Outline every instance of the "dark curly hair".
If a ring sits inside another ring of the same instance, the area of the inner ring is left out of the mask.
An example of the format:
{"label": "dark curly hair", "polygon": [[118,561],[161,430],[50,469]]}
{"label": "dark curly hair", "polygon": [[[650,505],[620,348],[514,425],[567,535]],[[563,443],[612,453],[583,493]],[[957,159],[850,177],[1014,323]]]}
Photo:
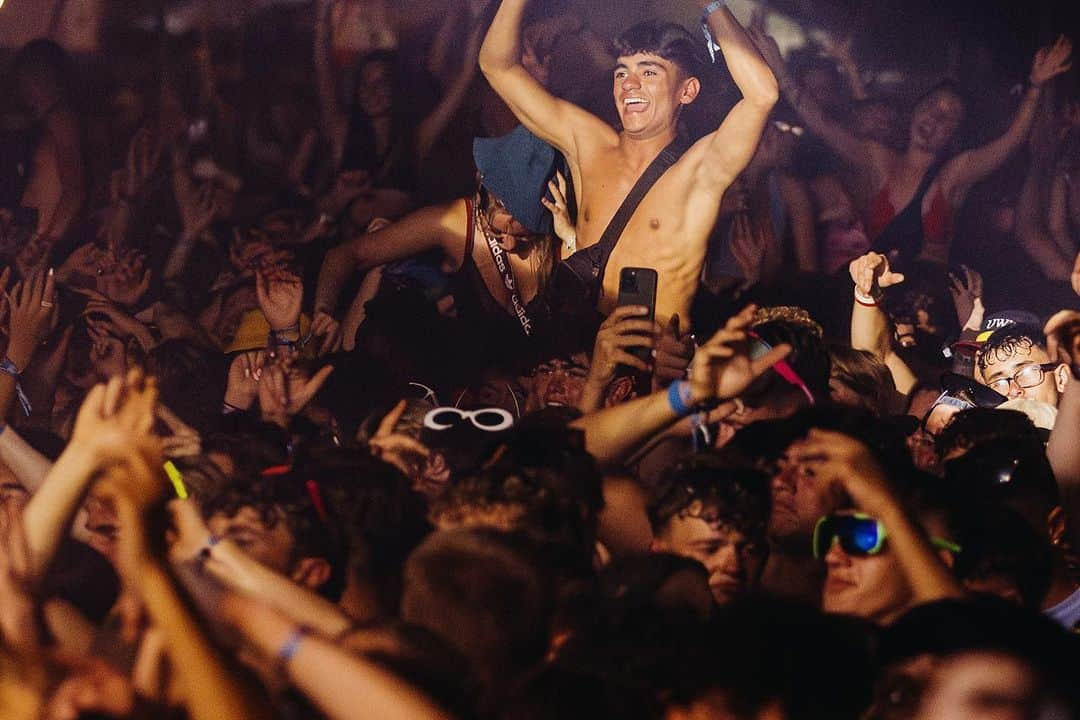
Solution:
{"label": "dark curly hair", "polygon": [[642,53],[656,55],[677,65],[682,72],[689,76],[697,76],[708,63],[704,50],[696,38],[680,25],[654,20],[649,20],[634,25],[626,30],[613,41],[612,51],[616,58]]}
{"label": "dark curly hair", "polygon": [[759,470],[733,463],[716,452],[703,452],[691,456],[668,471],[663,478],[655,501],[649,506],[649,520],[655,531],[661,530],[673,517],[699,517],[709,522],[717,522],[742,532],[755,541],[765,542],[767,523],[771,507],[768,477]]}
{"label": "dark curly hair", "polygon": [[292,557],[293,561],[308,557],[324,558],[331,566],[331,577],[318,591],[332,600],[339,597],[344,588],[344,550],[339,529],[334,526],[332,519],[316,506],[311,493],[304,483],[290,474],[276,475],[260,474],[237,479],[217,495],[203,505],[203,515],[208,518],[219,513],[229,518],[235,517],[244,508],[251,508],[267,528],[274,528],[283,522],[294,542]]}
{"label": "dark curly hair", "polygon": [[993,333],[979,350],[976,358],[976,362],[981,372],[998,362],[1003,362],[1018,353],[1029,354],[1033,348],[1045,351],[1046,347],[1041,330],[1033,326],[1017,324],[1005,327]]}

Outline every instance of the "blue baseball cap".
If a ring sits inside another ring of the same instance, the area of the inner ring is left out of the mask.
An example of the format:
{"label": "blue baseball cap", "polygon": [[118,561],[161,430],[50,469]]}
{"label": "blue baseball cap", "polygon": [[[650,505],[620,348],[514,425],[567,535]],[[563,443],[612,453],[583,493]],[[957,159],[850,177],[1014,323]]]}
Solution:
{"label": "blue baseball cap", "polygon": [[520,124],[514,131],[500,138],[474,138],[473,155],[483,186],[500,201],[515,219],[531,232],[541,234],[552,234],[552,215],[540,202],[547,192],[547,183],[555,175],[557,154],[554,148],[538,138]]}

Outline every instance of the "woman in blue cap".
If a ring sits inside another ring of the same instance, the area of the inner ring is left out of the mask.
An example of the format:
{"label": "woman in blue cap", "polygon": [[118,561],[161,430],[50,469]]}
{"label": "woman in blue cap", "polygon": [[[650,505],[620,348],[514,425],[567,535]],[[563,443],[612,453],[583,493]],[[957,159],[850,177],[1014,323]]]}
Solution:
{"label": "woman in blue cap", "polygon": [[376,232],[358,235],[328,252],[321,269],[316,292],[316,320],[335,317],[341,291],[352,273],[433,251],[441,251],[441,267],[451,273],[451,285],[457,314],[463,321],[482,330],[485,345],[497,358],[513,362],[520,357],[522,344],[537,333],[538,300],[559,257],[558,240],[552,232],[552,218],[541,202],[555,172],[556,152],[522,127],[501,138],[475,140],[474,154],[480,181],[476,194],[444,204],[423,208]]}

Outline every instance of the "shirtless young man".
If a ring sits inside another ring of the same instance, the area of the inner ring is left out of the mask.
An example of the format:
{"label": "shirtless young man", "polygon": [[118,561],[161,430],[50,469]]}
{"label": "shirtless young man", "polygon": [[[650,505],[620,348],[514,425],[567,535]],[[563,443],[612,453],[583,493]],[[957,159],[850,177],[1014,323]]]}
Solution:
{"label": "shirtless young man", "polygon": [[[695,101],[701,84],[694,74],[695,43],[682,27],[645,22],[625,32],[618,43],[620,55],[613,76],[613,94],[622,127],[619,131],[583,109],[553,96],[529,75],[521,62],[520,26],[528,0],[503,0],[480,51],[480,66],[488,81],[527,128],[562,152],[569,163],[578,200],[577,250],[596,244],[632,187],[648,166],[677,136],[681,108]],[[699,0],[732,76],[743,96],[716,131],[696,142],[656,182],[631,217],[605,265],[600,267],[598,308],[606,314],[614,308],[621,268],[629,266],[651,267],[659,271],[656,316],[663,324],[676,313],[686,322],[705,256],[707,239],[715,222],[723,193],[750,160],[779,91],[774,76],[734,17],[722,4]]]}

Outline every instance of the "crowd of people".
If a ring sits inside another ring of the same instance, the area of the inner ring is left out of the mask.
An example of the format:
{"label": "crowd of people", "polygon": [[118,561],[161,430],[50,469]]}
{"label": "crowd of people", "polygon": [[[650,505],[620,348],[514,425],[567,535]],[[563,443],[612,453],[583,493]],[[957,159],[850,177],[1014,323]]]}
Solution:
{"label": "crowd of people", "polygon": [[[202,23],[184,36],[118,26],[102,36],[103,54],[77,62],[50,39],[33,40],[7,59],[0,136],[0,715],[4,718],[363,718],[1080,719],[1080,183],[1080,99],[1070,37],[1045,37],[1018,84],[952,63],[939,77],[888,87],[855,61],[850,37],[782,54],[763,6],[743,25],[721,1],[698,0],[701,28],[644,20],[607,43],[566,0],[454,0],[418,21],[381,0],[320,0],[268,9],[236,31]],[[977,102],[996,109],[971,122]]]}

